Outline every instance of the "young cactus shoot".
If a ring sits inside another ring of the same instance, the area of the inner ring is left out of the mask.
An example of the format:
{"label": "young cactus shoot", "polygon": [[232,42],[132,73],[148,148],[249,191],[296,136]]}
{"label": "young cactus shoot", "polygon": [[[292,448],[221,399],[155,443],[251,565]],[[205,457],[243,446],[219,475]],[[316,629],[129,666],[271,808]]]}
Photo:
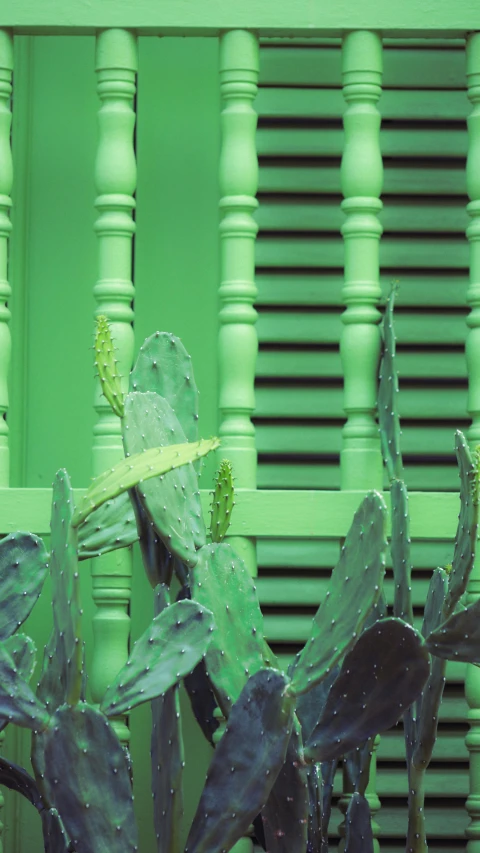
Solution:
{"label": "young cactus shoot", "polygon": [[232,466],[229,460],[225,459],[221,462],[216,478],[215,489],[213,493],[210,531],[212,543],[220,543],[224,538],[230,525],[232,509],[234,505],[234,491],[232,471]]}
{"label": "young cactus shoot", "polygon": [[103,394],[118,417],[123,417],[124,411],[124,398],[121,386],[121,378],[117,370],[118,361],[115,357],[115,349],[108,320],[104,315],[97,316],[95,343],[95,362],[100,380]]}

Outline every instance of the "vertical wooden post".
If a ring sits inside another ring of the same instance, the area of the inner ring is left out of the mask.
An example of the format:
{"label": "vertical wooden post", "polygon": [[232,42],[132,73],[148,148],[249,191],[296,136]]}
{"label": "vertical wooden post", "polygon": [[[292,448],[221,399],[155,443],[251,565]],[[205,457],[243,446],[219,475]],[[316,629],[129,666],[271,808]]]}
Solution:
{"label": "vertical wooden post", "polygon": [[[470,283],[467,293],[467,301],[471,309],[467,319],[468,330],[466,342],[466,355],[469,385],[467,407],[473,422],[467,434],[472,450],[480,441],[480,33],[470,34],[467,40],[467,76],[468,96],[472,105],[472,110],[468,118],[468,134],[469,138],[466,175],[468,195],[470,199],[467,209],[471,219],[466,231],[470,246]],[[466,831],[468,853],[480,853],[480,670],[472,665],[467,665],[465,687],[466,698],[469,708],[467,717],[470,729],[466,736],[466,743],[470,756],[470,779],[469,794],[466,805],[471,821]],[[468,604],[473,604],[480,596],[480,554],[478,550],[468,586]]]}
{"label": "vertical wooden post", "polygon": [[[377,105],[381,92],[383,66],[381,37],[376,32],[354,31],[344,37],[342,55],[342,77],[343,93],[347,106],[343,118],[345,137],[341,168],[342,208],[347,217],[342,229],[344,241],[344,284],[342,296],[346,309],[342,316],[343,327],[340,349],[344,381],[344,407],[347,417],[343,430],[340,464],[342,489],[368,490],[374,488],[383,491],[383,466],[376,417],[377,382],[380,353],[380,313],[377,306],[381,298],[379,275],[379,241],[383,230],[377,216],[383,206],[380,198],[383,182],[383,166],[380,145],[380,131],[381,117]],[[375,817],[381,806],[375,790],[377,737],[375,741],[367,797],[371,810],[375,853],[379,852],[378,827]],[[351,795],[346,790],[339,804],[344,815]],[[339,827],[342,838],[340,849],[344,848],[345,821]]]}
{"label": "vertical wooden post", "polygon": [[[226,457],[231,461],[237,488],[256,488],[256,468],[257,462],[254,428],[251,419],[255,404],[254,395],[255,367],[258,345],[255,325],[257,316],[253,304],[257,294],[255,283],[255,240],[258,227],[252,215],[257,207],[258,165],[255,142],[257,118],[253,105],[257,92],[259,50],[257,37],[248,31],[234,30],[222,35],[220,43],[220,83],[223,105],[221,116],[222,140],[220,159],[220,207],[222,215],[220,226],[221,249],[220,324],[218,347],[221,421],[219,431],[222,443],[218,459]],[[256,571],[255,542],[244,537],[230,540],[254,575]]]}
{"label": "vertical wooden post", "polygon": [[[13,169],[10,134],[12,116],[11,107],[13,63],[13,35],[5,29],[0,29],[0,487],[8,487],[10,468],[9,460],[8,429],[6,421],[8,406],[8,391],[7,382],[11,349],[11,340],[9,324],[10,314],[8,307],[8,300],[11,294],[11,290],[8,280],[8,244],[11,225],[9,214],[12,202],[11,195],[13,176]],[[0,790],[0,853],[3,851],[3,822],[1,818],[3,814],[4,798]],[[3,731],[0,735],[0,752],[4,741],[5,734]]]}
{"label": "vertical wooden post", "polygon": [[[133,359],[134,338],[133,329],[132,239],[135,228],[132,212],[135,205],[136,165],[133,138],[135,115],[133,107],[137,66],[137,47],[135,35],[119,28],[102,31],[97,37],[96,54],[97,89],[100,100],[99,118],[99,137],[95,173],[97,196],[95,203],[98,213],[95,227],[98,237],[98,280],[93,290],[97,304],[96,313],[109,317],[118,353],[120,373],[126,390]],[[127,659],[130,621],[128,612],[131,594],[131,550],[121,549],[92,561],[93,596],[97,609],[94,619],[94,658],[91,673],[92,700],[99,702],[107,687]],[[99,418],[94,429],[93,470],[95,475],[112,466],[123,457],[120,422],[101,393],[97,382],[95,397],[95,407]],[[128,743],[129,733],[125,723],[119,721],[116,725],[117,733],[124,743]]]}

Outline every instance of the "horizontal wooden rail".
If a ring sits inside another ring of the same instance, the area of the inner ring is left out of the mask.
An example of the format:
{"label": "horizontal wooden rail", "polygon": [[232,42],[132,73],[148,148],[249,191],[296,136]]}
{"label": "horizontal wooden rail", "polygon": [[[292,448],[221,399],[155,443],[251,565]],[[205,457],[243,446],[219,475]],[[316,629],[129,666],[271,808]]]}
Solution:
{"label": "horizontal wooden rail", "polygon": [[401,3],[373,0],[363,0],[362,4],[353,0],[297,0],[294,4],[287,0],[242,0],[202,0],[196,3],[188,0],[117,0],[46,0],[3,0],[0,9],[0,27],[12,27],[23,33],[92,33],[99,29],[116,27],[135,29],[139,35],[160,35],[215,36],[226,30],[244,28],[256,31],[260,36],[337,37],[356,29],[381,31],[386,37],[421,37],[444,36],[456,39],[479,27],[478,0],[460,0],[454,4],[449,0],[429,0],[420,4],[417,0],[405,0]]}
{"label": "horizontal wooden rail", "polygon": [[[236,491],[236,502],[230,530],[231,534],[237,536],[280,538],[333,538],[345,536],[351,523],[355,511],[361,502],[364,492],[348,491],[304,491],[274,490],[270,491],[240,489]],[[49,529],[51,489],[23,488],[0,488],[0,535],[17,530],[29,530],[39,535],[47,534]],[[460,499],[456,493],[412,492],[409,497],[412,538],[450,540],[455,536]],[[204,489],[201,494],[204,516],[207,521],[212,495]],[[74,489],[76,502],[85,493],[84,489]],[[384,493],[385,503],[389,506],[389,493]]]}

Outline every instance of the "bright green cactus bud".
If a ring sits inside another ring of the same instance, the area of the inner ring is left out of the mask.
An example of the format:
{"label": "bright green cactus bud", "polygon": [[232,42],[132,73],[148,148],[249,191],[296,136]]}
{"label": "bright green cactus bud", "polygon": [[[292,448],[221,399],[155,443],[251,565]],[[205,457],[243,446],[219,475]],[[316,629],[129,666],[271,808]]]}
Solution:
{"label": "bright green cactus bud", "polygon": [[105,316],[101,315],[97,317],[97,322],[95,342],[95,364],[97,368],[101,384],[102,392],[117,416],[123,417],[124,413],[124,397],[121,386],[120,377],[117,371],[117,366],[118,362],[115,356],[115,350],[108,321]]}
{"label": "bright green cactus bud", "polygon": [[230,525],[231,519],[231,512],[234,505],[234,491],[232,471],[232,466],[229,460],[224,459],[221,463],[217,474],[212,503],[210,533],[212,542],[218,543],[224,539]]}

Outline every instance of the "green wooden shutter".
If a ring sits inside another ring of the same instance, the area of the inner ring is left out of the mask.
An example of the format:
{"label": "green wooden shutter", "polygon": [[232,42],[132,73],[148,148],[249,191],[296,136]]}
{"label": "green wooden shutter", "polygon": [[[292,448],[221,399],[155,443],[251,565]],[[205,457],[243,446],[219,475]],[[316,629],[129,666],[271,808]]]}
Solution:
{"label": "green wooden shutter", "polygon": [[[269,41],[261,45],[258,145],[260,161],[257,262],[259,352],[256,387],[257,405],[255,421],[259,454],[259,487],[337,489],[340,485],[339,458],[343,416],[340,354],[342,263],[340,164],[343,140],[340,44],[332,42]],[[381,135],[385,172],[382,220],[384,234],[381,243],[382,288],[386,296],[392,279],[400,279],[396,321],[404,459],[409,490],[457,490],[457,475],[453,446],[454,429],[468,427],[466,367],[464,353],[468,258],[465,174],[467,102],[463,42],[386,42],[384,58],[384,92],[378,105],[383,118]],[[312,618],[338,554],[340,542],[326,539],[286,541],[266,539],[258,542],[259,584],[269,640],[286,659],[308,638]],[[427,826],[431,853],[464,849],[464,830],[469,820],[463,805],[468,792],[467,750],[464,744],[466,707],[463,697],[464,665],[449,664],[439,741],[427,777]],[[407,782],[402,734],[398,729],[383,736],[379,751],[377,790],[383,805],[378,817],[382,830],[382,851],[404,851]],[[415,616],[421,612],[432,569],[451,560],[452,548],[444,542],[415,541],[413,548]],[[390,567],[387,573],[387,592],[394,600]],[[341,816],[334,811],[331,826],[334,835]],[[336,791],[341,792],[341,777],[338,773]]]}

